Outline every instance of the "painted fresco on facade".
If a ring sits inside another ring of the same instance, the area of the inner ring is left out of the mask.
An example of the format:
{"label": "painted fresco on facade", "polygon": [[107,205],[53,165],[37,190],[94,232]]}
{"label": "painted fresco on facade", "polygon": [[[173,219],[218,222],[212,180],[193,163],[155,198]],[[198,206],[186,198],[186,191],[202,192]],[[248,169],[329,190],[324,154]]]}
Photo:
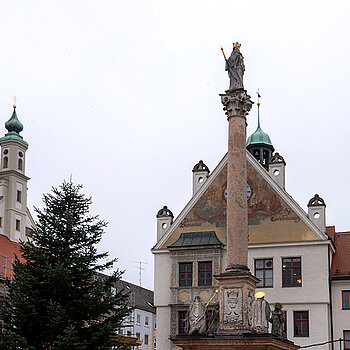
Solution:
{"label": "painted fresco on facade", "polygon": [[[315,234],[284,200],[279,196],[262,176],[248,161],[247,164],[247,184],[249,185],[251,192],[248,204],[249,242],[251,244],[255,243],[278,242],[308,240],[317,240],[319,239]],[[226,245],[226,205],[225,192],[227,185],[227,169],[226,165],[186,216],[179,224],[174,232],[164,245],[165,247],[175,242],[179,237],[182,232],[206,231],[215,230],[217,236],[222,243]]]}
{"label": "painted fresco on facade", "polygon": [[[249,225],[259,225],[262,220],[270,220],[271,222],[282,221],[292,221],[296,223],[301,219],[295,214],[291,208],[286,205],[263,178],[256,172],[252,166],[248,163],[247,170],[247,182],[251,189],[251,195],[248,201],[248,211]],[[213,224],[217,227],[226,227],[226,203],[225,194],[227,179],[227,167],[225,167],[218,177],[211,185],[195,205],[188,215],[184,218],[180,224],[180,228],[189,227],[199,227],[207,222]]]}

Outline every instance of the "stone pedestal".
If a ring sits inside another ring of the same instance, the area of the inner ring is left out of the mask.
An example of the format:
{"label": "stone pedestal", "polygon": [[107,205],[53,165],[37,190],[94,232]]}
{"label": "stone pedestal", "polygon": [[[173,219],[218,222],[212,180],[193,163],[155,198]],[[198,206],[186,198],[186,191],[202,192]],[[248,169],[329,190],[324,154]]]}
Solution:
{"label": "stone pedestal", "polygon": [[219,287],[220,291],[219,296],[219,303],[220,307],[219,316],[219,325],[218,334],[240,334],[243,332],[253,332],[251,328],[251,306],[254,299],[254,296],[256,284],[259,280],[248,272],[244,273],[238,272],[227,272],[214,277],[219,281]]}

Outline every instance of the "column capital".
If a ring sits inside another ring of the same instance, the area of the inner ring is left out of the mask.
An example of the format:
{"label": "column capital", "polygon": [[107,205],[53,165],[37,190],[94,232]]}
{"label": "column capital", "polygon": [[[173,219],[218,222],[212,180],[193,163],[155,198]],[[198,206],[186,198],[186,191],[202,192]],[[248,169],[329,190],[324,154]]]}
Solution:
{"label": "column capital", "polygon": [[236,116],[245,117],[249,112],[254,102],[250,100],[251,96],[247,94],[246,90],[241,90],[231,91],[227,90],[225,94],[220,94],[222,105],[228,120],[231,117]]}

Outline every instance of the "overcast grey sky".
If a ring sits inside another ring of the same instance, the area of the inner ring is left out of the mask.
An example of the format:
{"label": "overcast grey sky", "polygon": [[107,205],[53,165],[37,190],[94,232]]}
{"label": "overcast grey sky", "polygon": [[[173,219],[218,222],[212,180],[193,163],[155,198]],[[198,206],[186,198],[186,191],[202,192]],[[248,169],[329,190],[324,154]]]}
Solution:
{"label": "overcast grey sky", "polygon": [[[218,95],[229,87],[220,46],[229,54],[234,40],[241,42],[246,67],[245,87],[255,101],[258,87],[261,94],[261,128],[269,134],[275,148],[287,161],[287,190],[306,211],[308,200],[317,192],[325,199],[327,206],[327,225],[336,225],[336,230],[349,230],[350,118],[350,42],[349,1],[288,1],[284,0],[268,1],[141,1],[101,0],[67,1],[1,0],[0,5],[0,122],[4,123],[12,114],[12,96],[17,95],[17,114],[25,128],[21,135],[30,143],[27,153],[27,175],[31,177],[28,194],[28,207],[41,206],[41,195],[71,176],[75,182],[84,184],[84,192],[93,197],[93,212],[110,222],[100,247],[119,259],[118,267],[126,270],[124,279],[138,284],[138,271],[132,261],[148,262],[142,276],[144,287],[153,288],[153,259],[150,249],[156,241],[156,212],[166,203],[176,216],[191,197],[192,166],[202,158],[212,171],[227,150],[227,124]],[[248,117],[248,136],[257,127],[257,113],[255,105]]]}

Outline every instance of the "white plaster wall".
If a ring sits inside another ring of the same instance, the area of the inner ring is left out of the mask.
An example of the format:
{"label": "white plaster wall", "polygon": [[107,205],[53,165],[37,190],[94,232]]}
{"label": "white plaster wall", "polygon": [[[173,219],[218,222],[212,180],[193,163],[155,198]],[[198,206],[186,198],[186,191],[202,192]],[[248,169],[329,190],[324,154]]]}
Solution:
{"label": "white plaster wall", "polygon": [[[171,275],[171,264],[170,251],[165,253],[158,253],[154,254],[154,268],[155,272],[154,285],[154,302],[156,307],[169,305],[171,302],[171,293],[170,289]],[[168,323],[170,323],[170,319],[169,317]],[[158,321],[160,326],[162,324]]]}
{"label": "white plaster wall", "polygon": [[[323,342],[330,340],[329,303],[328,270],[328,245],[325,244],[321,245],[303,245],[285,246],[250,248],[248,252],[249,266],[250,270],[254,275],[254,259],[265,258],[273,258],[273,277],[274,279],[272,288],[257,288],[257,291],[264,291],[266,294],[265,298],[272,305],[276,302],[281,302],[287,312],[287,335],[289,339],[299,345],[306,345]],[[288,257],[301,257],[302,271],[302,287],[282,287],[282,258]],[[309,311],[309,337],[304,338],[298,337],[294,338],[293,311]],[[325,350],[329,346],[323,346]]]}
{"label": "white plaster wall", "polygon": [[[328,244],[321,245],[305,245],[283,246],[254,248],[250,248],[248,252],[249,266],[250,270],[254,275],[254,259],[265,258],[273,258],[273,266],[274,288],[257,288],[266,292],[266,299],[270,300],[274,302],[288,303],[292,300],[295,303],[329,303],[328,272]],[[282,287],[282,258],[287,258],[290,257],[301,257],[302,271],[302,287]]]}
{"label": "white plaster wall", "polygon": [[[291,245],[286,244],[272,247],[250,246],[248,253],[248,265],[254,275],[254,258],[273,258],[274,288],[256,288],[266,293],[266,300],[272,305],[276,302],[281,302],[287,312],[287,318],[288,338],[300,345],[307,345],[330,340],[329,331],[330,327],[329,318],[328,260],[328,244],[300,245]],[[157,309],[157,350],[167,350],[171,348],[168,338],[170,333],[170,310],[168,306],[171,302],[170,284],[171,268],[170,253],[155,253],[155,305]],[[302,287],[296,287],[282,288],[282,257],[301,257],[302,265]],[[309,338],[294,337],[293,311],[309,311]],[[227,252],[224,248],[221,260],[222,272],[227,267]],[[328,346],[323,346],[323,349],[328,349]]]}
{"label": "white plaster wall", "polygon": [[342,281],[332,281],[332,295],[333,317],[334,335],[334,339],[343,338],[343,330],[350,330],[350,310],[342,310],[342,290],[350,290],[350,280],[344,280]]}
{"label": "white plaster wall", "polygon": [[167,350],[171,348],[171,341],[169,340],[170,330],[170,307],[166,306],[159,306],[161,307],[157,307],[157,331],[156,350]]}
{"label": "white plaster wall", "polygon": [[[324,342],[330,340],[329,333],[330,325],[328,317],[328,304],[284,304],[283,309],[287,311],[287,338],[295,343],[296,345],[303,346]],[[293,320],[293,311],[309,311],[309,337],[294,337]],[[331,345],[324,345],[319,349],[325,350],[331,349]],[[315,349],[318,349],[316,346]]]}

